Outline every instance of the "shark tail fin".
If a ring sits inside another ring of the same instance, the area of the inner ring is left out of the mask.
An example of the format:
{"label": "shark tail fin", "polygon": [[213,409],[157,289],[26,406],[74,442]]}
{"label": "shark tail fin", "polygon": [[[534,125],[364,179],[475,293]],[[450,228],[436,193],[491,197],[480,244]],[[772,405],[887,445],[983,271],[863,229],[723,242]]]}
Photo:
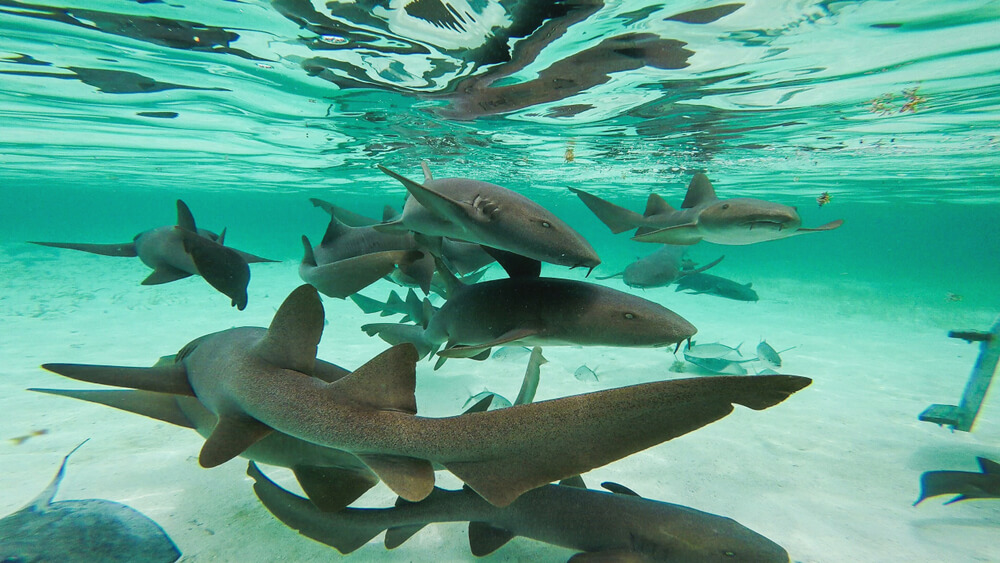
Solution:
{"label": "shark tail fin", "polygon": [[117,244],[97,244],[75,243],[47,242],[30,241],[28,243],[44,246],[56,248],[76,250],[105,256],[128,257],[137,257],[137,252],[133,242]]}
{"label": "shark tail fin", "polygon": [[192,429],[196,427],[177,405],[176,398],[170,394],[128,389],[102,390],[82,390],[31,388],[27,390],[54,395],[68,397],[103,405],[152,418],[176,425]]}
{"label": "shark tail fin", "polygon": [[689,184],[685,198],[682,204],[682,209],[687,209],[692,208],[700,204],[716,200],[718,199],[712,183],[704,173],[698,172],[693,177]]}
{"label": "shark tail fin", "polygon": [[385,307],[386,304],[372,298],[363,295],[359,293],[355,293],[348,297],[366,314],[381,313],[381,316],[387,316],[392,314],[396,311],[391,311]]}
{"label": "shark tail fin", "polygon": [[597,280],[603,280],[615,278],[622,278],[624,273],[625,272],[619,272],[617,273],[605,276],[595,276],[596,281]]}
{"label": "shark tail fin", "polygon": [[630,210],[623,208],[577,188],[568,188],[580,198],[583,202],[613,233],[617,234],[643,225],[645,220],[643,216]]}
{"label": "shark tail fin", "polygon": [[647,218],[652,216],[676,212],[676,210],[660,196],[654,193],[651,193],[648,198],[645,210],[643,216]]}
{"label": "shark tail fin", "polygon": [[309,266],[316,267],[317,264],[314,252],[311,243],[306,235],[302,235],[301,239],[303,244],[304,249],[304,253],[302,263]]}
{"label": "shark tail fin", "polygon": [[487,522],[472,521],[469,525],[468,533],[469,537],[470,549],[474,556],[479,557],[489,555],[504,545],[514,537],[513,533],[509,531],[495,526]]}
{"label": "shark tail fin", "polygon": [[359,523],[365,520],[350,517],[347,513],[350,509],[339,512],[323,512],[307,499],[295,495],[280,487],[264,475],[254,463],[249,462],[247,473],[255,482],[253,486],[255,493],[263,505],[280,521],[301,534],[314,540],[333,547],[343,554],[349,553],[365,545],[381,532],[384,528],[376,524]]}
{"label": "shark tail fin", "polygon": [[118,366],[50,363],[40,366],[44,369],[72,379],[98,384],[180,395],[195,396],[194,392],[189,383],[184,365],[180,363],[151,367],[124,367]]}
{"label": "shark tail fin", "polygon": [[426,339],[424,330],[421,326],[393,323],[373,323],[362,325],[361,329],[370,336],[378,336],[387,343],[395,345],[405,343],[409,343],[415,346],[421,359],[432,353],[436,347]]}

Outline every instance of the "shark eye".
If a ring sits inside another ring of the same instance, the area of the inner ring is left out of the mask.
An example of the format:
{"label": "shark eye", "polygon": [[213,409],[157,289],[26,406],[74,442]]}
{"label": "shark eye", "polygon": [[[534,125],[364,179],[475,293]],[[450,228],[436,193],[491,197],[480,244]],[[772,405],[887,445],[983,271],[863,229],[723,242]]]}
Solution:
{"label": "shark eye", "polygon": [[723,554],[724,557],[734,557],[736,556],[735,552],[731,551],[724,551]]}
{"label": "shark eye", "polygon": [[624,318],[627,319],[634,319],[635,317],[635,315],[634,314],[630,312],[626,312],[625,314],[624,312]]}
{"label": "shark eye", "polygon": [[551,224],[549,222],[545,221],[541,221],[541,225],[545,228],[551,228]]}
{"label": "shark eye", "polygon": [[730,205],[728,203],[721,205],[722,209],[729,209]]}

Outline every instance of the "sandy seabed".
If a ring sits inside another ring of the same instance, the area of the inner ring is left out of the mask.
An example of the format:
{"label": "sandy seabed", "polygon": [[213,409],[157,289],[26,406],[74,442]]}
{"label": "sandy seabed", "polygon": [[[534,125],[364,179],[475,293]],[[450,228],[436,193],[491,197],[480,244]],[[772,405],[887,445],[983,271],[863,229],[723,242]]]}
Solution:
{"label": "sandy seabed", "polygon": [[[795,562],[891,561],[999,561],[1000,501],[986,500],[943,505],[943,496],[913,507],[923,470],[976,470],[975,456],[1000,459],[1000,400],[994,388],[972,433],[954,432],[916,419],[930,403],[956,404],[978,353],[978,346],[945,337],[948,329],[988,329],[998,313],[967,302],[947,302],[940,293],[883,303],[881,289],[842,282],[819,287],[793,278],[756,280],[762,300],[753,304],[659,289],[641,294],[673,309],[699,327],[699,342],[743,343],[748,354],[762,337],[784,353],[782,372],[812,377],[815,383],[778,406],[758,413],[741,407],[721,421],[583,475],[591,489],[603,481],[620,482],[644,496],[727,516],[785,546]],[[45,361],[147,366],[199,336],[234,326],[266,326],[285,296],[300,283],[294,262],[254,265],[249,308],[240,313],[198,277],[152,288],[138,285],[149,272],[138,260],[108,258],[18,244],[0,245],[0,353],[3,375],[0,379],[0,515],[18,510],[48,485],[64,455],[87,437],[91,440],[72,457],[57,499],[103,498],[128,504],[158,522],[178,545],[185,561],[304,561],[340,558],[336,551],[299,535],[273,518],[256,500],[242,458],[209,470],[196,464],[202,439],[193,431],[98,405],[25,391],[30,387],[81,388],[85,386],[39,369]],[[676,358],[666,349],[574,348],[547,346],[537,400],[690,375],[669,371]],[[487,388],[511,399],[518,393],[526,357],[515,361],[450,361],[436,373],[427,361],[418,364],[417,407],[425,417],[458,414],[469,397]],[[379,536],[347,557],[360,561],[472,561],[464,523],[431,524],[396,550],[386,551]],[[352,302],[325,298],[327,325],[318,356],[350,368],[359,366],[386,347],[357,328],[378,318],[364,315]],[[518,537],[483,561],[564,561],[573,551]],[[354,506],[389,507],[395,496],[381,483]],[[599,382],[581,382],[572,374],[583,363],[596,370]],[[265,468],[282,485],[297,491],[290,470]],[[382,299],[393,286],[383,281],[364,293]],[[458,489],[458,479],[439,471],[438,486]],[[45,431],[18,444],[12,438]]]}

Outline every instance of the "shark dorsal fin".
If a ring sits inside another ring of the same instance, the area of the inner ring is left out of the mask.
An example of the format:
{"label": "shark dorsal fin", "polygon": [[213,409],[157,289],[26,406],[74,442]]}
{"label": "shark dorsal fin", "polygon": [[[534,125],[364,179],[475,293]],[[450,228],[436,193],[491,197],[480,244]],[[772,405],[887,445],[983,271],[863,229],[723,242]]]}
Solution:
{"label": "shark dorsal fin", "polygon": [[588,489],[581,475],[575,475],[570,477],[563,479],[557,483],[561,486],[577,488],[584,489]]}
{"label": "shark dorsal fin", "polygon": [[330,221],[322,239],[321,245],[326,245],[331,244],[346,233],[350,228],[340,221],[335,215],[331,215]]}
{"label": "shark dorsal fin", "polygon": [[400,214],[390,205],[384,205],[382,217],[383,222],[388,222],[392,220]]}
{"label": "shark dorsal fin", "polygon": [[487,522],[482,522],[472,521],[469,525],[469,536],[470,548],[474,556],[481,557],[490,554],[501,547],[513,538],[514,534],[506,530],[494,526]]}
{"label": "shark dorsal fin", "polygon": [[311,285],[306,284],[298,287],[286,298],[275,315],[264,337],[256,344],[255,349],[260,356],[275,366],[311,375],[314,369],[318,343],[322,335],[324,324],[324,309],[317,290]]}
{"label": "shark dorsal fin", "polygon": [[307,237],[308,236],[302,235],[302,241],[304,248],[304,254],[302,262],[307,265],[316,267],[317,265],[313,249],[311,243]]}
{"label": "shark dorsal fin", "polygon": [[976,457],[980,467],[983,474],[989,474],[996,475],[1000,476],[1000,463],[981,457]]}
{"label": "shark dorsal fin", "polygon": [[627,487],[618,483],[608,481],[600,483],[602,487],[611,492],[618,495],[641,497],[638,493]]}
{"label": "shark dorsal fin", "polygon": [[424,174],[424,181],[426,182],[434,179],[430,170],[428,162],[424,159],[421,163],[421,167]]}
{"label": "shark dorsal fin", "polygon": [[689,184],[687,193],[681,207],[684,209],[692,208],[704,203],[714,201],[718,199],[711,183],[704,173],[696,173]]}
{"label": "shark dorsal fin", "polygon": [[197,233],[197,229],[195,221],[191,212],[187,205],[182,200],[178,199],[176,202],[177,210],[177,226],[186,230]]}
{"label": "shark dorsal fin", "polygon": [[338,381],[335,388],[330,388],[338,397],[348,399],[377,409],[403,412],[412,415],[416,414],[416,404],[414,395],[415,383],[415,367],[419,356],[415,346],[409,343],[396,345],[381,353],[356,370],[350,375]]}
{"label": "shark dorsal fin", "polygon": [[668,204],[662,197],[654,193],[649,195],[643,216],[648,218],[652,216],[672,213],[676,211],[673,207]]}

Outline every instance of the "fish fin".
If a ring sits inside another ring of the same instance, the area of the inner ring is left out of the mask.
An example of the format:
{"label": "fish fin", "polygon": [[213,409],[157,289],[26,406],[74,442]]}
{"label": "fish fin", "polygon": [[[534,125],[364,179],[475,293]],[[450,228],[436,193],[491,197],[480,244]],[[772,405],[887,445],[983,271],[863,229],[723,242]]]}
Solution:
{"label": "fish fin", "polygon": [[49,363],[40,366],[44,369],[72,379],[98,384],[190,396],[195,397],[194,392],[189,383],[184,365],[179,363],[153,367],[127,367],[99,365]]}
{"label": "fish fin", "polygon": [[346,507],[379,482],[378,478],[371,473],[354,469],[346,469],[335,467],[305,466],[297,466],[292,468],[297,480],[307,496],[317,508],[324,512],[336,512]]}
{"label": "fish fin", "polygon": [[1000,475],[1000,463],[991,460],[983,457],[977,457],[977,460],[980,467],[982,473],[985,474]]}
{"label": "fish fin", "polygon": [[355,293],[349,296],[349,297],[364,313],[369,314],[380,312],[382,316],[388,316],[396,313],[396,311],[392,311],[383,306],[391,304],[391,296],[395,294],[394,290],[390,296],[390,301],[386,303],[383,303],[375,299],[363,295],[359,293]]}
{"label": "fish fin", "polygon": [[334,217],[343,224],[350,227],[360,227],[373,225],[378,223],[378,220],[359,214],[350,211],[337,206],[335,204],[316,198],[308,198],[314,207],[320,207],[332,217]]}
{"label": "fish fin", "polygon": [[531,352],[522,384],[518,394],[513,404],[518,405],[531,403],[534,399],[540,378],[540,367],[549,361],[542,354],[542,348],[539,346],[534,346]]}
{"label": "fish fin", "polygon": [[383,222],[390,222],[401,214],[389,205],[385,205],[383,208],[382,219]]}
{"label": "fish fin", "polygon": [[403,260],[397,262],[400,271],[407,276],[416,280],[418,285],[425,295],[429,295],[431,290],[431,282],[436,269],[435,259],[431,254],[414,250],[408,252],[419,253],[419,258],[414,254],[405,255]]}
{"label": "fish fin", "polygon": [[287,526],[297,531],[302,535],[319,542],[333,547],[343,554],[349,553],[363,546],[382,531],[382,527],[375,525],[354,525],[358,520],[347,519],[331,521],[338,513],[323,513],[309,500],[290,493],[273,482],[262,473],[254,462],[249,462],[247,473],[255,482],[253,486],[255,494],[268,511],[276,518]]}
{"label": "fish fin", "polygon": [[415,346],[418,353],[418,359],[422,359],[432,352],[433,345],[424,338],[424,330],[421,326],[392,323],[372,323],[363,325],[361,328],[368,336],[378,336],[387,343],[395,345],[409,343]]}
{"label": "fish fin", "polygon": [[527,277],[536,278],[540,276],[541,268],[541,262],[537,260],[504,250],[483,245],[481,245],[484,251],[496,260],[507,273],[510,278]]}
{"label": "fish fin", "polygon": [[447,358],[471,358],[482,353],[483,350],[488,350],[494,347],[502,345],[538,334],[540,331],[533,328],[521,328],[509,331],[490,342],[474,345],[459,345],[446,348],[438,352],[438,355]]}
{"label": "fish fin", "polygon": [[657,215],[673,213],[677,211],[659,195],[651,192],[647,200],[646,208],[643,214],[646,218]]}
{"label": "fish fin", "polygon": [[159,264],[141,283],[141,285],[158,285],[171,282],[190,277],[192,274],[171,266],[164,264]]}
{"label": "fish fin", "polygon": [[321,241],[321,245],[329,245],[335,243],[337,239],[346,234],[351,228],[345,225],[337,219],[336,215],[331,215],[327,228]]}
{"label": "fish fin", "polygon": [[438,370],[438,369],[444,365],[448,358],[443,356],[439,356],[437,359],[433,368],[434,371]]}
{"label": "fish fin", "polygon": [[486,396],[464,411],[463,414],[467,414],[481,412],[486,412],[492,404],[495,394],[491,393]]}
{"label": "fish fin", "polygon": [[377,167],[383,172],[401,182],[409,193],[413,197],[425,208],[439,218],[463,224],[466,217],[478,221],[488,221],[492,214],[484,212],[482,208],[468,205],[448,197],[409,179],[380,165]]}
{"label": "fish fin", "polygon": [[328,296],[342,299],[367,287],[392,272],[397,264],[408,265],[421,259],[424,255],[420,250],[392,250],[366,254],[341,260],[311,269],[300,269],[300,276]]}
{"label": "fish fin", "polygon": [[624,273],[625,272],[620,272],[606,276],[595,276],[596,281],[597,280],[604,280],[614,278],[622,278]]}
{"label": "fish fin", "polygon": [[356,454],[394,493],[407,500],[419,501],[427,497],[434,488],[434,470],[431,461],[404,456],[381,454]]}
{"label": "fish fin", "polygon": [[194,233],[198,232],[194,217],[189,208],[181,199],[176,200],[177,216],[177,226],[187,231]]}
{"label": "fish fin", "polygon": [[398,218],[393,220],[380,223],[372,226],[375,231],[383,233],[402,233],[410,231],[403,222],[401,218]]}
{"label": "fish fin", "polygon": [[695,174],[689,184],[685,198],[681,206],[682,209],[689,209],[701,204],[717,200],[718,198],[712,184],[705,174],[699,172]]}
{"label": "fish fin", "polygon": [[179,407],[174,396],[170,394],[139,390],[81,390],[59,389],[30,388],[27,390],[54,395],[68,397],[103,405],[163,421],[175,425],[194,429],[195,426]]}
{"label": "fish fin", "polygon": [[223,229],[219,235],[214,240],[221,245],[225,245],[225,239],[227,232],[227,228],[223,228]]}
{"label": "fish fin", "polygon": [[445,288],[446,299],[453,297],[464,285],[462,281],[457,278],[451,270],[444,262],[442,258],[435,256],[436,270],[440,277]]}
{"label": "fish fin", "polygon": [[794,233],[797,234],[802,233],[819,232],[833,230],[840,227],[844,222],[843,220],[835,220],[820,226],[812,228],[800,228]]}
{"label": "fish fin", "polygon": [[563,479],[557,483],[561,486],[574,487],[574,488],[587,489],[586,483],[585,482],[581,475],[578,474],[573,476]]}
{"label": "fish fin", "polygon": [[584,552],[575,554],[569,559],[567,563],[646,563],[649,559],[641,553],[626,549],[614,549],[612,550],[604,550],[592,552]]}
{"label": "fish fin", "polygon": [[235,249],[232,250],[235,252],[249,264],[252,263],[274,263],[281,262],[278,260],[269,259],[262,257],[258,256],[242,251]]}
{"label": "fish fin", "polygon": [[[545,437],[507,445],[502,452],[468,461],[443,462],[444,466],[493,505],[501,507],[508,505],[524,492],[556,480],[581,473],[693,431],[723,418],[733,411],[736,403],[758,411],[773,406],[811,383],[809,378],[782,375],[778,376],[726,376],[672,380],[602,391],[601,407],[598,411],[590,394],[575,395],[556,401],[542,401],[529,406],[518,406],[470,416],[490,417],[493,425],[511,424],[536,429],[537,435]],[[588,416],[572,422],[563,413],[584,411]]]}
{"label": "fish fin", "polygon": [[487,522],[473,521],[469,523],[468,535],[469,535],[470,548],[474,556],[480,557],[488,555],[501,547],[511,540],[516,535],[507,530],[494,526]]}
{"label": "fish fin", "polygon": [[65,468],[70,457],[74,453],[82,446],[89,441],[89,437],[75,447],[64,457],[59,469],[50,484],[34,499],[20,510],[30,509],[37,512],[44,512],[53,501],[65,472]]}
{"label": "fish fin", "polygon": [[673,226],[646,232],[633,236],[632,240],[639,242],[657,243],[679,245],[692,245],[702,240],[702,236],[700,233],[697,223],[689,223],[687,224]]}
{"label": "fish fin", "polygon": [[334,391],[338,397],[348,399],[355,403],[367,406],[375,409],[395,411],[415,415],[417,410],[414,394],[415,386],[415,365],[419,358],[416,348],[411,344],[405,343],[396,345],[379,354],[347,376],[339,380]]}
{"label": "fish fin", "polygon": [[223,415],[218,418],[217,423],[203,445],[199,455],[199,463],[202,467],[209,468],[218,466],[242,454],[245,450],[273,432],[272,428],[255,419],[245,415]]}
{"label": "fish fin", "polygon": [[235,251],[194,233],[181,229],[184,251],[190,255],[198,272],[212,287],[231,298],[233,306],[237,307],[241,311],[245,309],[248,301],[247,288],[250,278],[250,271],[247,262]]}
{"label": "fish fin", "polygon": [[433,176],[431,171],[429,167],[429,164],[427,160],[421,160],[421,166],[424,176],[424,180],[425,182],[433,180]]}
{"label": "fish fin", "polygon": [[424,528],[427,524],[413,524],[413,525],[393,527],[386,530],[384,541],[385,548],[390,550],[400,546],[411,537]]}
{"label": "fish fin", "polygon": [[318,344],[321,338],[325,321],[323,305],[316,289],[310,285],[304,284],[293,290],[283,302],[274,316],[264,337],[254,345],[255,352],[268,362],[275,366],[311,375],[314,370]]}
{"label": "fish fin", "polygon": [[704,266],[684,272],[682,272],[682,275],[687,275],[699,273],[703,272],[719,264],[723,260],[725,256],[723,255],[714,261]]}
{"label": "fish fin", "polygon": [[315,254],[310,241],[306,235],[302,235],[301,239],[304,247],[304,252],[301,264],[307,266],[317,267],[318,265],[315,258]]}
{"label": "fish fin", "polygon": [[613,233],[617,234],[635,228],[644,224],[645,219],[642,215],[614,204],[582,190],[570,187],[569,189],[579,197],[582,201]]}
{"label": "fish fin", "polygon": [[75,243],[47,242],[30,241],[28,243],[44,246],[56,248],[76,250],[100,255],[120,257],[137,257],[137,252],[133,242],[117,244],[97,244]]}
{"label": "fish fin", "polygon": [[601,487],[613,493],[622,495],[633,496],[641,498],[641,495],[640,495],[631,489],[615,482],[606,481],[601,483]]}

